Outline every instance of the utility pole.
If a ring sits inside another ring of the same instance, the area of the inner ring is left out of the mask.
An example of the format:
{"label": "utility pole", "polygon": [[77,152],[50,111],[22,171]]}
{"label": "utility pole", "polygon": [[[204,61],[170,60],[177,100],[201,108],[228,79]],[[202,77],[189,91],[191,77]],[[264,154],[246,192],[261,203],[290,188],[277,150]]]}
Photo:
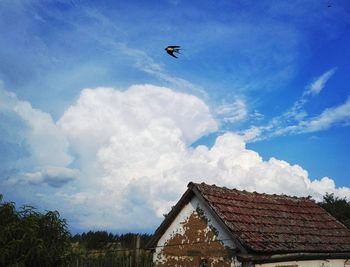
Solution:
{"label": "utility pole", "polygon": [[135,254],[134,263],[134,267],[140,267],[140,236],[138,233],[135,238],[136,238],[135,243]]}

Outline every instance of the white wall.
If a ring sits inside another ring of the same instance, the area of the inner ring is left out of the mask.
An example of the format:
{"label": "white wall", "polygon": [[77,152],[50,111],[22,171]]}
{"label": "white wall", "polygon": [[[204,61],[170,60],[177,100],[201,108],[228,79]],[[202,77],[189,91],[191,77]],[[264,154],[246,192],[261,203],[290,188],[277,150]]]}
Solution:
{"label": "white wall", "polygon": [[153,256],[153,262],[162,262],[162,257],[161,253],[162,248],[166,243],[169,240],[176,234],[184,234],[183,223],[187,221],[190,216],[198,207],[204,212],[204,216],[208,219],[208,231],[211,226],[218,230],[218,234],[217,239],[222,240],[224,245],[231,248],[235,248],[234,242],[230,239],[230,235],[223,229],[220,226],[216,221],[210,214],[209,210],[205,206],[201,205],[201,203],[195,195],[188,204],[184,206],[177,216],[170,225],[163,235],[159,240],[157,244],[157,247]]}

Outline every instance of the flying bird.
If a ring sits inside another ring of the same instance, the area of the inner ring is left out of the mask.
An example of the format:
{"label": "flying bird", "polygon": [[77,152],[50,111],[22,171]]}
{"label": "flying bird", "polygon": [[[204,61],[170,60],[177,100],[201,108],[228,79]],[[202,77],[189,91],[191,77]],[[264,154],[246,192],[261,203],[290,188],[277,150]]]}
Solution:
{"label": "flying bird", "polygon": [[170,55],[176,58],[178,57],[173,53],[180,53],[180,48],[181,50],[180,46],[169,46],[165,48],[165,51]]}

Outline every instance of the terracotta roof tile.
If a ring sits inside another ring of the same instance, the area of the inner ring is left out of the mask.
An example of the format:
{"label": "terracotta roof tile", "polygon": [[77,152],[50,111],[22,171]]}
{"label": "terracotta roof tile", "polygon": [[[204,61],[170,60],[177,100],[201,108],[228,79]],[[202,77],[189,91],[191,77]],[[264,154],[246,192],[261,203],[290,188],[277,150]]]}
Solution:
{"label": "terracotta roof tile", "polygon": [[252,251],[273,253],[278,252],[350,252],[350,230],[340,223],[319,206],[312,200],[305,198],[292,197],[283,195],[273,195],[254,193],[218,187],[214,185],[203,184],[193,184],[207,202],[210,207],[214,210],[227,226],[233,235],[240,241],[243,246]]}

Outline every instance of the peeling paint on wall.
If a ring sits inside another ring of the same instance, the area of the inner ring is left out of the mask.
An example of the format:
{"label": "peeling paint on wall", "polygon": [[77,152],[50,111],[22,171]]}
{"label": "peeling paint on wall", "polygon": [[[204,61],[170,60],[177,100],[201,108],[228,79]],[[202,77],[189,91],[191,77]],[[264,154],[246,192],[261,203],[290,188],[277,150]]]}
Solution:
{"label": "peeling paint on wall", "polygon": [[198,266],[209,266],[213,267],[226,266],[232,266],[232,257],[233,241],[229,240],[228,236],[219,229],[219,227],[211,217],[206,210],[202,209],[197,201],[191,201],[188,206],[183,209],[178,217],[168,231],[158,243],[158,247],[154,256],[154,262],[156,267],[175,266],[191,267]]}

